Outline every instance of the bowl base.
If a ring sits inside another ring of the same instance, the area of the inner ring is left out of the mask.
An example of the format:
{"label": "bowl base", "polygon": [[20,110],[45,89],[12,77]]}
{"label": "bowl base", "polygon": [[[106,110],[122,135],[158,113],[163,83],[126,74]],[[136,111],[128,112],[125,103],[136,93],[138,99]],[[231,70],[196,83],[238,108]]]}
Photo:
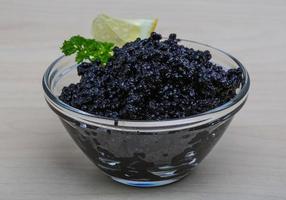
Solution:
{"label": "bowl base", "polygon": [[136,181],[124,179],[111,176],[112,179],[117,182],[126,185],[136,187],[146,188],[151,187],[157,187],[167,185],[178,181],[185,177],[185,176],[178,177],[171,179],[159,181]]}

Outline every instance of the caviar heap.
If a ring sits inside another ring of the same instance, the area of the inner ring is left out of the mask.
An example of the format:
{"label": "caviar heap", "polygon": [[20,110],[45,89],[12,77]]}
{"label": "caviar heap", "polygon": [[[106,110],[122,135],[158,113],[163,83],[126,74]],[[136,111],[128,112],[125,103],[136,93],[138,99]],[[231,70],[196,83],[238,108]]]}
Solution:
{"label": "caviar heap", "polygon": [[161,35],[153,32],[149,38],[145,39],[136,39],[135,41],[127,43],[121,48],[115,47],[113,56],[104,66],[97,62],[91,63],[84,62],[78,65],[78,74],[81,78],[79,83],[73,84],[63,88],[61,95],[59,97],[62,101],[71,106],[96,115],[117,119],[142,120],[156,120],[182,118],[204,112],[224,104],[236,95],[236,89],[240,87],[242,80],[242,72],[241,68],[228,70],[211,62],[211,55],[209,51],[200,51],[185,47],[179,44],[175,34],[170,34],[168,39],[162,40]]}

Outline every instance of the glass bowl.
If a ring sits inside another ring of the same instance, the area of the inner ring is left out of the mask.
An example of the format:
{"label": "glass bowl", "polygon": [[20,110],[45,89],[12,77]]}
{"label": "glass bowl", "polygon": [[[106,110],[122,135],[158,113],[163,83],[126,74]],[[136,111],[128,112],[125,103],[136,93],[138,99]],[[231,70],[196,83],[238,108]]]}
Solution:
{"label": "glass bowl", "polygon": [[115,120],[90,114],[67,105],[58,98],[63,87],[79,81],[79,77],[76,70],[77,66],[73,57],[67,57],[63,56],[57,59],[49,66],[44,75],[42,82],[46,100],[51,109],[56,113],[66,129],[80,148],[95,165],[114,180],[127,185],[141,187],[154,187],[169,184],[177,181],[188,175],[190,171],[200,163],[211,150],[226,130],[235,115],[242,107],[246,101],[250,85],[249,75],[246,70],[240,62],[232,56],[220,50],[207,45],[192,41],[183,40],[179,43],[188,47],[201,50],[209,50],[213,56],[211,61],[228,68],[236,68],[241,67],[243,71],[243,82],[235,97],[223,105],[204,113],[189,117],[180,119],[153,121]]}

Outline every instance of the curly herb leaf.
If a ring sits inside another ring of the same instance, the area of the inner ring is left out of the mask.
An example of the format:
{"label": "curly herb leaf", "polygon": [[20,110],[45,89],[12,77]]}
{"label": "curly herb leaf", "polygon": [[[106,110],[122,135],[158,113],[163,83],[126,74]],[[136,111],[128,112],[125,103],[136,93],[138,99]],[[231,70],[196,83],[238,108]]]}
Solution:
{"label": "curly herb leaf", "polygon": [[112,56],[113,54],[114,43],[102,42],[100,42],[93,39],[87,39],[81,36],[77,35],[78,36],[72,36],[69,40],[65,40],[61,48],[62,52],[67,56],[69,55],[76,54],[75,58],[77,63],[83,62],[84,60],[88,60],[92,62],[98,61],[105,65]]}

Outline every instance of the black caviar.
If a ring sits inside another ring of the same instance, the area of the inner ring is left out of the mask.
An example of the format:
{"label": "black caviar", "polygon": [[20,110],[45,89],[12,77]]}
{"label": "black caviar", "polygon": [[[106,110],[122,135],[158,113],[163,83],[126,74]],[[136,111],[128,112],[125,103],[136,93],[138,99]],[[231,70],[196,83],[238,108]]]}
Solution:
{"label": "black caviar", "polygon": [[78,67],[78,74],[81,78],[79,83],[73,84],[63,88],[61,95],[59,97],[62,101],[74,107],[96,115],[117,119],[142,120],[157,120],[178,118],[182,118],[207,111],[225,103],[236,95],[236,89],[240,87],[242,80],[242,72],[241,68],[228,70],[211,62],[211,55],[209,51],[200,51],[185,47],[179,44],[179,39],[176,38],[176,34],[170,34],[168,39],[162,40],[161,34],[152,33],[149,39],[137,39],[124,45],[122,48],[115,47],[112,59],[104,67],[99,63],[81,63]]}

